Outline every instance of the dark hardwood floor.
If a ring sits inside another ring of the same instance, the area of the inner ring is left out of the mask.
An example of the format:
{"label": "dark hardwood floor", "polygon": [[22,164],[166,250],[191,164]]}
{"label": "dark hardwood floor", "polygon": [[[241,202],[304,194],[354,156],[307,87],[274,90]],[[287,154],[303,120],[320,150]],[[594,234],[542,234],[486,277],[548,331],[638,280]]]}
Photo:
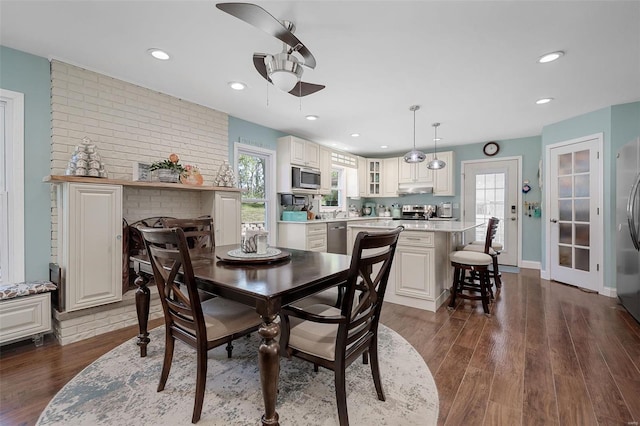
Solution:
{"label": "dark hardwood floor", "polygon": [[[492,318],[484,317],[480,302],[465,301],[450,313],[444,306],[436,313],[389,304],[384,307],[382,322],[398,332],[416,348],[426,361],[436,381],[440,399],[439,424],[445,425],[636,425],[640,423],[640,326],[614,299],[584,292],[572,287],[539,279],[539,271],[523,270],[520,274],[503,274],[503,288],[492,307]],[[36,348],[29,341],[0,347],[0,425],[32,425],[52,397],[75,375],[94,360],[137,333],[136,327],[131,327],[62,347],[49,336],[42,347]],[[162,320],[153,320],[149,328],[162,324]]]}

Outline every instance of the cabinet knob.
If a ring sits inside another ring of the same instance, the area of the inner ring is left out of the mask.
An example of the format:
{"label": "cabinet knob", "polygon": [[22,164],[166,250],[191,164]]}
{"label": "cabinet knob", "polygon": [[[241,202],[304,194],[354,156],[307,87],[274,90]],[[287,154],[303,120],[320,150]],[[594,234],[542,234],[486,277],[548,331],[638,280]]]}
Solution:
{"label": "cabinet knob", "polygon": [[121,240],[122,239],[122,235],[117,235],[116,238],[117,240]]}

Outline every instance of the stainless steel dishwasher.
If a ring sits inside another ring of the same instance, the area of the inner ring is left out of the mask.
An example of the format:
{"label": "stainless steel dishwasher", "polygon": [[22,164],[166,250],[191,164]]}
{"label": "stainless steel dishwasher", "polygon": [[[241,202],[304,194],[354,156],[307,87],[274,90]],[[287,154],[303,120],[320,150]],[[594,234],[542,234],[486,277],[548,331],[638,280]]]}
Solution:
{"label": "stainless steel dishwasher", "polygon": [[347,230],[346,221],[341,221],[337,222],[328,222],[327,247],[327,252],[332,253],[343,254],[347,254]]}

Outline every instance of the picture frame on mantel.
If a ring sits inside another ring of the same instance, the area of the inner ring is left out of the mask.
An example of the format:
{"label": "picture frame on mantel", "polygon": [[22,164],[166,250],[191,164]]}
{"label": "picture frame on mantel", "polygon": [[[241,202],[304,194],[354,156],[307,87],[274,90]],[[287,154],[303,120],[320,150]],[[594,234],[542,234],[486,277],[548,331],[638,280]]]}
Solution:
{"label": "picture frame on mantel", "polygon": [[132,181],[151,181],[151,177],[150,164],[137,162],[133,162],[133,172]]}

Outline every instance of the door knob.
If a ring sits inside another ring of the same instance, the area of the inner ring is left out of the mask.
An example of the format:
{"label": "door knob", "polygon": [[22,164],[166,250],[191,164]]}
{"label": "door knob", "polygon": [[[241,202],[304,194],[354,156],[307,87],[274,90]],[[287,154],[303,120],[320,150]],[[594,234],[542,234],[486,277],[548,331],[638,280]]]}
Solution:
{"label": "door knob", "polygon": [[515,217],[510,218],[512,221],[516,221],[518,219]]}
{"label": "door knob", "polygon": [[558,221],[557,219],[550,219],[550,222],[555,223],[559,222]]}

